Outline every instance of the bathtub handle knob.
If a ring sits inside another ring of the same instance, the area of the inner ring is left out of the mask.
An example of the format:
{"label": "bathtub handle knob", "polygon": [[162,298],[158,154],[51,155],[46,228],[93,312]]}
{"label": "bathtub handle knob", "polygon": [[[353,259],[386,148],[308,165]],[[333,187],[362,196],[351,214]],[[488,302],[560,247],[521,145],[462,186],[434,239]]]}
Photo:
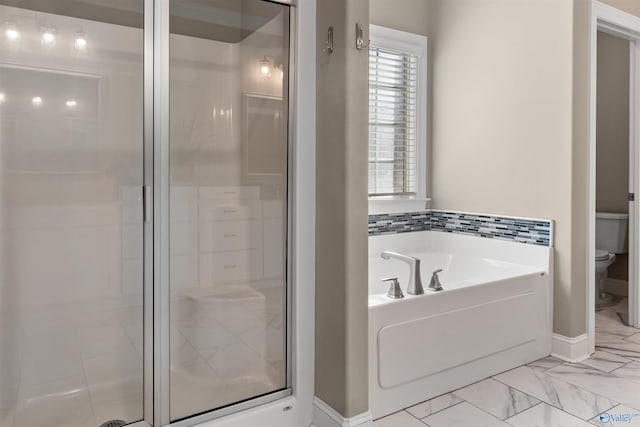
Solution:
{"label": "bathtub handle knob", "polygon": [[387,278],[380,280],[384,283],[390,282],[390,287],[388,292],[387,295],[389,298],[396,299],[404,298],[404,296],[400,287],[398,279],[394,277],[395,278]]}
{"label": "bathtub handle knob", "polygon": [[444,270],[440,269],[436,269],[438,270],[433,271],[431,279],[427,289],[431,291],[439,291],[443,290],[442,286],[439,279],[438,274],[442,272]]}

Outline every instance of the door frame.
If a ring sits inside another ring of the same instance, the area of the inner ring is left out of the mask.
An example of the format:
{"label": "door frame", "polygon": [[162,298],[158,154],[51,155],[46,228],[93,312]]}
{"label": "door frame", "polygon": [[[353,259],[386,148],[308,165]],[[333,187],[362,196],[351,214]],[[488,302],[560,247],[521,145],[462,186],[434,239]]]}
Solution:
{"label": "door frame", "polygon": [[145,262],[145,400],[145,420],[134,427],[159,426],[187,427],[197,425],[233,427],[256,425],[267,427],[295,427],[311,423],[314,388],[315,236],[315,60],[316,55],[315,30],[316,0],[267,0],[291,6],[289,96],[289,115],[288,252],[287,354],[288,358],[287,385],[290,389],[268,395],[172,423],[169,414],[169,313],[170,259],[169,186],[170,182],[169,151],[169,0],[145,0],[145,187],[151,189],[152,220],[145,224],[147,255]]}
{"label": "door frame", "polygon": [[[640,102],[640,37],[640,18],[598,1],[591,1],[589,32],[589,85],[588,148],[587,243],[587,282],[587,329],[589,353],[593,353],[595,349],[595,237],[596,211],[596,132],[597,110],[597,32],[601,31],[630,41],[630,118],[629,141],[629,193],[637,193],[640,189],[638,172],[640,165],[640,109],[637,103]],[[640,212],[637,199],[629,204],[629,323],[636,327],[640,327],[640,293],[638,277],[639,257],[639,238],[637,231],[640,224]]]}

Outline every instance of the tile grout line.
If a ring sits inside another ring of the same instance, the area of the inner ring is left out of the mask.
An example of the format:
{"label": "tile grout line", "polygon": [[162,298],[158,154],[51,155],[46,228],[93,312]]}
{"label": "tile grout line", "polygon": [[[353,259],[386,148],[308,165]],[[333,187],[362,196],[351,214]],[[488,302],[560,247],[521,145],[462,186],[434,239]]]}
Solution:
{"label": "tile grout line", "polygon": [[96,414],[95,407],[94,397],[89,387],[89,383],[85,366],[85,358],[83,357],[82,350],[80,344],[79,330],[77,327],[74,333],[75,340],[76,338],[76,343],[80,357],[80,364],[82,368],[83,375],[85,382],[87,395],[89,399],[91,410],[92,415],[94,423],[97,425],[98,421]]}
{"label": "tile grout line", "polygon": [[409,416],[418,421],[428,426],[425,422],[421,421],[423,420],[414,416],[414,415],[407,411],[408,408],[406,408],[401,411],[407,413]]}
{"label": "tile grout line", "polygon": [[[426,424],[423,420],[428,417],[433,415],[444,411],[459,405],[467,401],[463,399],[462,401],[454,404],[450,406],[440,410],[434,412],[422,418],[420,418],[418,419]],[[453,394],[453,392],[449,392],[452,394]],[[458,397],[460,396],[455,396]],[[416,418],[418,417],[413,417]]]}
{"label": "tile grout line", "polygon": [[[569,382],[547,374],[550,377],[564,382],[582,391],[585,391],[597,396],[601,397],[615,404],[604,411],[597,413],[594,417],[584,420],[587,422],[597,416],[617,406],[623,404],[611,398],[598,393],[596,393]],[[568,412],[561,408],[556,408],[561,411],[573,416],[579,419],[584,419]],[[593,369],[598,370],[588,366],[585,367],[588,369]],[[606,374],[610,374],[602,371],[600,371]],[[549,406],[554,406],[553,404]]]}
{"label": "tile grout line", "polygon": [[[536,399],[540,401],[536,404],[525,410],[513,415],[512,416],[505,419],[504,422],[506,422],[511,425],[514,425],[507,421],[521,414],[530,410],[532,410],[537,406],[546,404],[547,403],[538,399]],[[548,405],[551,406],[555,408],[553,405]]]}
{"label": "tile grout line", "polygon": [[[548,377],[565,383],[582,391],[587,392],[594,395],[605,399],[615,403],[614,407],[622,403],[615,401],[615,400],[597,393],[592,392],[569,382],[547,374],[544,372],[547,370],[541,372]],[[509,385],[495,378],[495,380],[509,387],[511,387],[540,401],[540,403],[544,403],[559,410],[579,419],[584,420],[583,418],[577,416],[572,414],[561,408],[560,408],[553,404],[537,398],[534,396],[532,396],[517,388]],[[519,367],[527,367],[527,365],[523,365]],[[555,366],[561,366],[563,364]],[[554,368],[550,368],[546,370],[552,369]],[[532,369],[531,367],[528,368]]]}
{"label": "tile grout line", "polygon": [[495,419],[500,421],[505,422],[505,420],[503,420],[492,414],[480,407],[469,401],[465,400],[462,402],[459,403],[461,404],[465,402],[479,410],[490,416]]}

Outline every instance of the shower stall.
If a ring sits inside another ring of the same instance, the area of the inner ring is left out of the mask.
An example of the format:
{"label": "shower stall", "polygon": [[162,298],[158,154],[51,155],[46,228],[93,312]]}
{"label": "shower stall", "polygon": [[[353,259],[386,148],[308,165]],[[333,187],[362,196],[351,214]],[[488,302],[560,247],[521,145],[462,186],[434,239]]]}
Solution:
{"label": "shower stall", "polygon": [[280,399],[292,393],[291,346],[291,181],[292,30],[294,23],[291,1],[239,0],[0,0],[0,427],[67,426],[71,427],[192,425]]}

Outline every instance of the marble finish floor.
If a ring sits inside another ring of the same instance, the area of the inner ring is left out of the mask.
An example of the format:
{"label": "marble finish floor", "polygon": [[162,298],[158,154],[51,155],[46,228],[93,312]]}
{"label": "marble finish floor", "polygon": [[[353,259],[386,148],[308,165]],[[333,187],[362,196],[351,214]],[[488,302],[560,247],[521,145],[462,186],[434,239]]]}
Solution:
{"label": "marble finish floor", "polygon": [[624,325],[617,314],[627,312],[627,300],[623,299],[617,303],[596,312],[596,351],[590,358],[579,363],[566,363],[551,356],[502,373],[374,421],[374,427],[509,427],[583,427],[623,425],[640,427],[640,330]]}
{"label": "marble finish floor", "polygon": [[[97,303],[93,305],[53,307],[25,317],[14,337],[6,337],[0,329],[0,427],[97,427],[109,420],[137,421],[143,418],[143,351],[142,308],[132,302],[116,300]],[[261,289],[265,300],[259,304],[230,303],[225,301],[224,306],[215,308],[176,304],[171,331],[171,393],[170,412],[173,419],[187,416],[282,388],[285,382],[284,324],[283,320],[284,302],[279,289]]]}

